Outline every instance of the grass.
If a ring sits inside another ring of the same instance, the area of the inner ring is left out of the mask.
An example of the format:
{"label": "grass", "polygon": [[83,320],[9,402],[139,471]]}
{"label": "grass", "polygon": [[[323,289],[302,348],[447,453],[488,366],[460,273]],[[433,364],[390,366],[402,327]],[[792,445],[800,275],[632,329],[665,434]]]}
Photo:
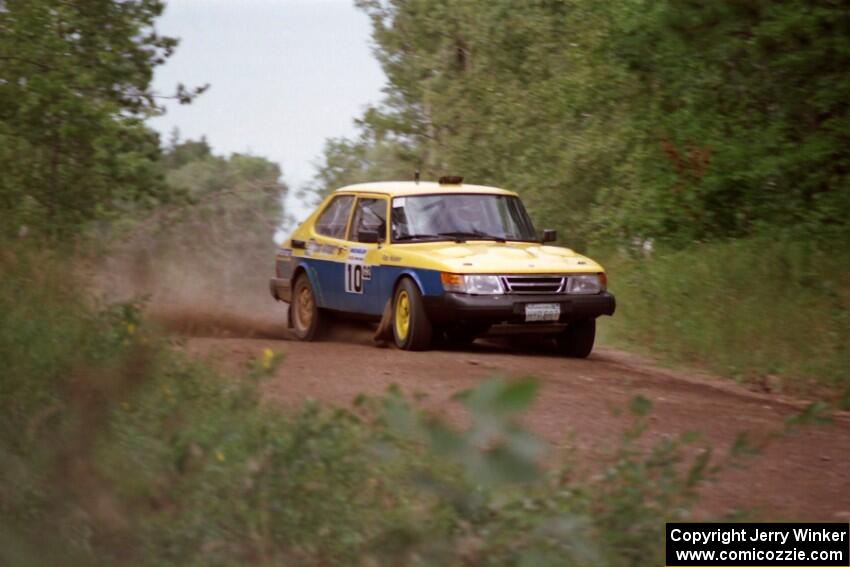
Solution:
{"label": "grass", "polygon": [[850,409],[850,251],[839,246],[829,248],[804,241],[762,238],[696,245],[683,250],[655,250],[650,256],[614,254],[605,262],[612,292],[618,297],[618,312],[602,326],[606,342],[629,349],[652,353],[677,362],[694,363],[735,379],[794,394],[826,398]]}
{"label": "grass", "polygon": [[649,409],[646,399],[633,404],[634,423],[600,475],[574,479],[568,463],[547,465],[546,446],[518,426],[518,417],[535,396],[534,380],[486,383],[457,397],[470,413],[469,427],[460,430],[422,411],[397,390],[375,399],[361,399],[350,411],[313,404],[285,411],[261,403],[258,384],[274,370],[280,356],[267,351],[237,375],[225,375],[185,356],[145,321],[143,306],[136,303],[109,305],[93,300],[68,275],[67,264],[57,254],[4,247],[0,260],[4,275],[0,285],[0,563],[12,565],[223,565],[227,564],[366,565],[661,565],[664,521],[686,517],[698,484],[711,473],[708,451],[686,447],[687,439],[667,439],[651,449],[638,449]]}

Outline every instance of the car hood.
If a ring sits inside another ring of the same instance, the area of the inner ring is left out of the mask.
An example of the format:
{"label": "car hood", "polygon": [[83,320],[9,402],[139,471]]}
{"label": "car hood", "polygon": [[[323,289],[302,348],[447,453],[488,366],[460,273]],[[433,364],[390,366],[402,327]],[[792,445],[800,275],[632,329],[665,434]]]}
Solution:
{"label": "car hood", "polygon": [[597,272],[604,271],[599,264],[567,248],[529,243],[509,243],[486,242],[449,243],[442,242],[393,245],[385,247],[383,253],[384,263],[426,268],[457,273],[564,273]]}

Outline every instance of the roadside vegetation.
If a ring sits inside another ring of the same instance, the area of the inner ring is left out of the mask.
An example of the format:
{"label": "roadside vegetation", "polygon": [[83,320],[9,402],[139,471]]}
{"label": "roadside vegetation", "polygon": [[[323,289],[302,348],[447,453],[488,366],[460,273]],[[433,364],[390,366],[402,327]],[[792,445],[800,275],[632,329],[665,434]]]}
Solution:
{"label": "roadside vegetation", "polygon": [[48,253],[5,248],[0,259],[4,277],[0,282],[0,401],[0,563],[7,565],[215,565],[219,564],[378,565],[574,565],[654,565],[662,561],[663,519],[684,517],[693,501],[700,481],[711,475],[710,452],[686,438],[665,440],[649,450],[641,440],[650,408],[648,400],[635,399],[633,424],[599,476],[579,475],[560,465],[542,468],[547,447],[518,426],[516,419],[534,398],[534,381],[487,382],[457,399],[470,411],[470,424],[461,430],[420,411],[397,390],[381,398],[359,400],[351,411],[310,403],[289,412],[261,404],[258,386],[280,361],[280,356],[269,350],[236,375],[224,375],[181,354],[180,346],[145,320],[142,304],[92,302],[75,282],[63,277],[67,261]]}
{"label": "roadside vegetation", "polygon": [[850,249],[822,248],[808,240],[799,241],[778,235],[705,243],[694,249],[656,249],[651,256],[611,254],[605,267],[614,275],[611,287],[618,300],[618,314],[601,326],[604,341],[634,351],[653,354],[671,362],[702,366],[719,375],[731,377],[759,390],[826,400],[843,409],[850,409],[850,269]]}
{"label": "roadside vegetation", "polygon": [[388,77],[387,98],[359,117],[359,138],[329,140],[315,186],[320,193],[350,182],[396,178],[410,179],[417,169],[427,179],[446,174],[463,175],[471,182],[508,187],[521,193],[539,227],[558,228],[560,244],[591,253],[605,264],[620,307],[614,319],[602,323],[610,341],[691,363],[704,363],[723,374],[760,380],[779,374],[785,390],[835,401],[850,395],[847,371],[850,301],[847,290],[850,204],[850,137],[849,13],[842,3],[625,1],[574,0],[523,3],[483,0],[357,0],[357,4],[372,18],[376,53]]}

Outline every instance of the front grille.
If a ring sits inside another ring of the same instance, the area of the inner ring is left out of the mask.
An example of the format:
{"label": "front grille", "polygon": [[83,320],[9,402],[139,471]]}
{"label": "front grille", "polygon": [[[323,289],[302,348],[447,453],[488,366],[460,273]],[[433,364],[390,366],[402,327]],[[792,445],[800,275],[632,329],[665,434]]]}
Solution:
{"label": "front grille", "polygon": [[502,282],[505,289],[508,293],[527,293],[531,294],[560,293],[564,292],[567,276],[501,276]]}

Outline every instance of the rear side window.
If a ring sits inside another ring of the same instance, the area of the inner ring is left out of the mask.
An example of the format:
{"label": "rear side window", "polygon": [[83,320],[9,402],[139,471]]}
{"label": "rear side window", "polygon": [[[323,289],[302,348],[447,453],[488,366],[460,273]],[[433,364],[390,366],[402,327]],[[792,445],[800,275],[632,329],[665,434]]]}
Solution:
{"label": "rear side window", "polygon": [[315,224],[315,229],[318,233],[329,237],[343,239],[345,235],[348,220],[354,197],[349,195],[335,197],[318,218]]}
{"label": "rear side window", "polygon": [[386,223],[387,199],[367,198],[359,198],[353,219],[350,239],[356,241],[361,241],[360,234],[361,231],[376,231],[381,239],[386,238]]}

